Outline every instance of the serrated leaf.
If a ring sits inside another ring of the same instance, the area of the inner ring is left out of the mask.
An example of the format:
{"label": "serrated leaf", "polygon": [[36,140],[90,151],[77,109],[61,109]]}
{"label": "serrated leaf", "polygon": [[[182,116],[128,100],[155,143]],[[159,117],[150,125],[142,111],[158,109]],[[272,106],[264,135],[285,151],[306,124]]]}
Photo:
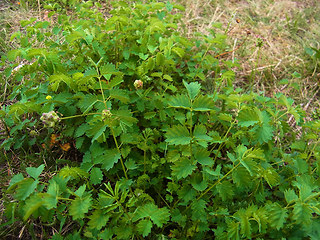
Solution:
{"label": "serrated leaf", "polygon": [[312,213],[314,212],[307,203],[304,203],[300,201],[297,201],[294,206],[293,213],[293,219],[297,221],[295,222],[298,224],[309,224],[311,221],[312,217]]}
{"label": "serrated leaf", "polygon": [[228,122],[232,122],[232,118],[233,119],[231,114],[221,113],[218,115],[218,119],[224,121]]}
{"label": "serrated leaf", "polygon": [[289,204],[297,200],[298,198],[298,197],[294,191],[295,190],[289,189],[284,191],[285,198],[287,203]]}
{"label": "serrated leaf", "polygon": [[209,141],[213,139],[211,137],[207,135],[207,131],[205,126],[200,124],[199,124],[197,125],[196,125],[193,131],[193,136],[194,136],[196,140],[205,141]]}
{"label": "serrated leaf", "polygon": [[151,76],[153,77],[157,77],[161,78],[163,74],[162,72],[155,72],[151,73]]}
{"label": "serrated leaf", "polygon": [[88,224],[91,229],[95,229],[99,230],[106,225],[109,219],[109,216],[105,214],[99,209],[98,209],[94,211],[92,215],[88,217],[90,219],[88,223]]}
{"label": "serrated leaf", "polygon": [[33,195],[28,199],[26,200],[24,208],[24,213],[23,220],[26,221],[30,216],[32,214],[42,206],[44,202],[40,196],[38,195]]}
{"label": "serrated leaf", "polygon": [[148,236],[151,232],[152,226],[152,222],[148,219],[144,219],[140,221],[139,222],[137,225],[137,229],[140,234],[144,237]]}
{"label": "serrated leaf", "polygon": [[266,143],[267,142],[272,139],[273,135],[273,127],[268,124],[264,124],[261,126],[257,126],[253,129],[252,130],[254,133],[255,137],[260,144]]}
{"label": "serrated leaf", "polygon": [[84,123],[78,127],[77,128],[75,132],[75,137],[79,137],[85,134],[87,130],[89,130],[91,126],[89,124],[85,123]]}
{"label": "serrated leaf", "polygon": [[84,178],[88,177],[88,173],[77,167],[71,167],[67,166],[60,170],[59,174],[62,178],[66,179],[64,178],[72,177],[73,179]]}
{"label": "serrated leaf", "polygon": [[171,219],[173,222],[177,222],[180,226],[184,227],[186,223],[187,219],[188,218],[184,215],[182,215],[178,208],[174,208],[171,212]]}
{"label": "serrated leaf", "polygon": [[30,178],[20,181],[17,185],[18,187],[17,186],[15,197],[18,200],[24,200],[32,194],[35,190],[39,182],[37,181],[39,180],[34,180]]}
{"label": "serrated leaf", "polygon": [[278,230],[282,228],[283,228],[284,223],[285,223],[288,216],[287,209],[283,208],[277,203],[273,203],[272,205],[268,205],[267,207],[268,213],[268,220],[271,227],[275,228]]}
{"label": "serrated leaf", "polygon": [[217,185],[216,187],[220,197],[221,197],[223,201],[231,200],[234,195],[234,186],[228,181],[223,181],[223,182]]}
{"label": "serrated leaf", "polygon": [[154,116],[155,118],[156,112],[147,112],[144,114],[144,118],[147,119],[152,119]]}
{"label": "serrated leaf", "polygon": [[240,240],[240,232],[239,234],[240,226],[239,228],[240,223],[239,222],[229,221],[227,222],[228,226],[227,231],[227,235],[228,239],[236,240]]}
{"label": "serrated leaf", "polygon": [[26,168],[26,171],[32,178],[37,179],[40,175],[44,169],[45,165],[43,164],[41,164],[38,168],[32,167],[30,167]]}
{"label": "serrated leaf", "polygon": [[75,192],[75,196],[76,195],[81,198],[83,195],[85,191],[86,187],[86,185],[84,184],[78,188]]}
{"label": "serrated leaf", "polygon": [[56,75],[51,75],[48,79],[48,80],[50,83],[51,89],[55,92],[57,91],[60,85],[60,83],[64,82],[67,86],[71,88],[71,85],[73,81],[72,78],[64,74],[54,74]]}
{"label": "serrated leaf", "polygon": [[207,221],[207,212],[205,211],[206,207],[206,202],[202,199],[198,199],[200,200],[194,200],[191,205],[192,213],[192,220],[196,221],[200,221],[204,223],[205,222]]}
{"label": "serrated leaf", "polygon": [[251,225],[249,221],[249,217],[245,210],[244,209],[240,209],[235,215],[240,221],[240,233],[246,237],[246,239],[250,239],[251,237]]}
{"label": "serrated leaf", "polygon": [[192,176],[190,181],[192,186],[193,186],[195,190],[199,191],[203,191],[207,188],[208,184],[206,180],[204,180],[202,174],[198,173]]}
{"label": "serrated leaf", "polygon": [[232,178],[234,182],[235,182],[238,187],[241,186],[248,186],[251,181],[250,174],[249,176],[248,172],[245,167],[239,166],[239,167],[235,169],[232,173]]}
{"label": "serrated leaf", "polygon": [[56,208],[58,202],[59,190],[59,185],[55,182],[57,181],[51,180],[48,188],[47,193],[44,198],[45,203],[44,204],[47,208],[48,209]]}
{"label": "serrated leaf", "polygon": [[114,164],[118,162],[121,156],[121,154],[115,149],[111,149],[113,150],[106,150],[105,154],[100,158],[99,159],[99,163],[102,163],[102,168],[106,170],[107,171],[111,169],[114,165]]}
{"label": "serrated leaf", "polygon": [[198,95],[200,96],[196,97],[192,105],[193,110],[196,111],[209,111],[214,109],[215,107],[215,103],[214,99],[206,95]]}
{"label": "serrated leaf", "polygon": [[211,168],[206,167],[205,166],[204,171],[212,176],[217,177],[215,178],[219,178],[223,176],[221,174],[221,170],[222,168],[220,164],[218,166],[217,164],[216,170],[212,170]]}
{"label": "serrated leaf", "polygon": [[214,162],[214,161],[210,156],[210,152],[203,148],[201,148],[194,152],[194,156],[197,161],[202,165],[207,166],[213,166]]}
{"label": "serrated leaf", "polygon": [[168,101],[168,105],[172,107],[178,108],[182,108],[187,109],[191,108],[191,103],[188,97],[186,96],[188,95],[176,95],[178,96],[170,97],[172,98]]}
{"label": "serrated leaf", "polygon": [[147,47],[151,54],[152,53],[153,54],[155,52],[158,47],[159,46],[154,45],[156,46],[152,46],[151,44],[148,44]]}
{"label": "serrated leaf", "polygon": [[112,73],[113,75],[116,71],[115,72],[115,67],[112,63],[108,63],[106,64],[105,64],[99,68],[100,74],[104,76],[107,80],[110,80]]}
{"label": "serrated leaf", "polygon": [[193,100],[194,100],[195,97],[199,94],[201,87],[201,86],[198,82],[194,82],[188,83],[184,81],[183,82],[183,83],[186,88],[190,99]]}
{"label": "serrated leaf", "polygon": [[121,120],[119,121],[127,126],[131,127],[132,125],[137,123],[139,121],[136,118],[132,117],[132,112],[131,112],[128,110],[116,110],[111,112],[113,113],[113,114]]}
{"label": "serrated leaf", "polygon": [[140,52],[138,55],[142,60],[146,60],[149,56],[149,54],[144,54]]}
{"label": "serrated leaf", "polygon": [[196,197],[196,193],[197,193],[192,187],[188,185],[184,185],[182,188],[177,191],[179,198],[180,199],[184,201],[179,204],[186,206],[184,205],[186,205],[191,201],[195,199]]}
{"label": "serrated leaf", "polygon": [[96,69],[94,68],[89,68],[85,70],[84,75],[86,77],[99,77]]}
{"label": "serrated leaf", "polygon": [[173,145],[186,145],[190,143],[192,139],[188,130],[185,126],[181,125],[175,125],[167,130],[167,133],[165,134],[166,138],[166,142]]}
{"label": "serrated leaf", "polygon": [[95,167],[91,169],[90,176],[90,182],[93,184],[100,184],[103,178],[103,174],[101,170],[100,169],[100,168]]}
{"label": "serrated leaf", "polygon": [[269,168],[264,170],[263,172],[263,176],[264,178],[267,182],[271,189],[274,186],[278,185],[280,182],[280,177],[278,173],[272,168],[271,167]]}
{"label": "serrated leaf", "polygon": [[253,159],[245,157],[244,159],[240,159],[240,163],[245,167],[250,174],[252,176],[253,176],[257,169],[257,164]]}
{"label": "serrated leaf", "polygon": [[65,38],[68,43],[72,43],[77,40],[85,38],[86,35],[85,32],[81,31],[82,32],[78,31],[74,31],[72,32],[68,35],[65,37],[67,38]]}
{"label": "serrated leaf", "polygon": [[185,53],[184,49],[177,47],[173,47],[172,50],[172,52],[176,53],[181,59],[185,54]]}
{"label": "serrated leaf", "polygon": [[153,223],[159,227],[162,227],[169,219],[170,214],[168,209],[166,208],[159,208],[155,205],[152,203],[151,203],[146,204],[146,205],[138,207],[134,214],[133,221],[135,221],[148,217],[152,220]]}
{"label": "serrated leaf", "polygon": [[8,190],[10,190],[11,186],[12,186],[21,181],[24,180],[23,174],[21,173],[14,175],[10,181],[9,188]]}
{"label": "serrated leaf", "polygon": [[83,114],[87,113],[89,111],[93,108],[94,104],[98,102],[98,99],[96,95],[90,94],[86,94],[85,96],[81,98],[77,105],[80,109]]}
{"label": "serrated leaf", "polygon": [[249,108],[245,108],[241,110],[240,111],[237,118],[238,122],[238,124],[242,127],[247,127],[252,126],[259,122],[259,116],[256,109]]}
{"label": "serrated leaf", "polygon": [[7,54],[8,60],[10,61],[14,61],[17,57],[21,55],[22,51],[19,49],[12,49],[14,50],[10,50]]}
{"label": "serrated leaf", "polygon": [[71,204],[69,208],[69,214],[72,216],[73,220],[79,219],[83,219],[85,215],[84,214],[88,212],[92,204],[91,202],[92,200],[90,195],[87,195],[87,196],[83,198],[77,197],[76,199],[72,200]]}
{"label": "serrated leaf", "polygon": [[164,76],[163,74],[163,79],[170,81],[173,81],[172,77],[169,75],[165,74]]}
{"label": "serrated leaf", "polygon": [[104,122],[100,122],[98,123],[97,123],[91,126],[91,127],[88,132],[88,136],[92,136],[91,143],[92,143],[96,140],[101,136],[103,135],[106,130],[108,126],[108,124],[107,126]]}
{"label": "serrated leaf", "polygon": [[121,89],[117,89],[113,88],[114,89],[110,89],[110,97],[118,100],[124,103],[126,103],[130,101],[129,95],[127,91]]}
{"label": "serrated leaf", "polygon": [[115,77],[109,82],[107,86],[108,88],[109,89],[110,89],[118,85],[124,81],[122,76],[117,76]]}
{"label": "serrated leaf", "polygon": [[190,159],[186,158],[180,158],[179,160],[175,162],[175,164],[171,167],[172,169],[172,175],[176,177],[178,180],[182,178],[186,178],[188,176],[192,174],[193,170],[197,169],[196,168],[196,165],[192,163],[192,162]]}

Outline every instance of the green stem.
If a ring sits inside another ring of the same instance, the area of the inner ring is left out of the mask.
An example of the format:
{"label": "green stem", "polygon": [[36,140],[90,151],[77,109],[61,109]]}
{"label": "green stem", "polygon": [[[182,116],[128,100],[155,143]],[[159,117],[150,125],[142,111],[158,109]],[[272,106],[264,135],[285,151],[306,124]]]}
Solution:
{"label": "green stem", "polygon": [[204,192],[196,199],[199,200],[205,195],[213,188],[223,180],[237,168],[241,163],[240,162],[236,165],[230,170],[221,178],[218,180]]}
{"label": "green stem", "polygon": [[[146,150],[144,150],[144,174],[146,174]],[[145,149],[146,147],[146,142],[145,144]]]}
{"label": "green stem", "polygon": [[[227,137],[227,136],[231,130],[236,121],[236,119],[232,122],[231,123],[231,124],[229,128],[225,134],[222,140],[222,142],[219,146],[217,152],[219,152],[223,146],[224,144],[224,142]],[[210,152],[211,154],[214,149],[216,145],[215,146],[211,148]],[[216,154],[215,157],[214,161],[216,161],[218,154]]]}
{"label": "green stem", "polygon": [[306,159],[306,163],[308,163],[308,168],[310,175],[311,173],[311,169],[310,162],[309,161],[316,147],[318,146],[319,142],[318,140],[314,145],[307,158]]}
{"label": "green stem", "polygon": [[[221,178],[218,180],[205,191],[196,199],[198,201],[199,200],[218,184],[223,180],[237,168],[241,163],[240,162],[236,165],[230,170]],[[192,206],[190,205],[184,210],[186,211]]]}
{"label": "green stem", "polygon": [[73,118],[86,116],[91,115],[99,115],[100,114],[101,116],[101,113],[90,113],[86,114],[82,114],[76,115],[65,117],[60,118],[60,120],[72,119]]}
{"label": "green stem", "polygon": [[60,197],[58,197],[58,201],[59,200],[72,201],[73,199],[66,198]]}
{"label": "green stem", "polygon": [[287,110],[286,112],[281,115],[280,116],[276,118],[276,121],[280,120],[282,117],[289,113]]}
{"label": "green stem", "polygon": [[111,132],[115,143],[118,151],[120,155],[120,160],[124,174],[126,179],[128,179],[128,178],[125,167],[123,161],[120,149],[116,138],[114,132],[113,128],[110,126]]}

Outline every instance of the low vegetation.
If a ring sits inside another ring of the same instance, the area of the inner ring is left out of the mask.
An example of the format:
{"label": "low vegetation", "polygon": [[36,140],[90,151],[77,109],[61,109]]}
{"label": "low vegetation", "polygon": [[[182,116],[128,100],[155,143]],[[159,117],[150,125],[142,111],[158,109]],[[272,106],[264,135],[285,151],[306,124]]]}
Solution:
{"label": "low vegetation", "polygon": [[[200,239],[318,239],[320,223],[319,181],[320,167],[319,122],[316,110],[306,111],[314,99],[291,98],[286,94],[300,91],[293,80],[316,76],[319,53],[316,46],[310,45],[304,49],[309,56],[304,57],[313,64],[306,72],[294,71],[287,65],[287,72],[292,78],[273,79],[274,72],[264,79],[270,68],[260,68],[266,42],[263,37],[256,37],[255,45],[257,60],[253,62],[249,75],[243,66],[253,31],[242,33],[240,44],[230,34],[234,24],[242,24],[242,20],[232,17],[226,28],[216,22],[219,18],[211,18],[212,28],[200,29],[201,22],[192,25],[192,17],[187,21],[191,3],[145,1],[140,3],[117,1],[108,6],[102,1],[62,1],[48,1],[43,6],[32,1],[21,1],[19,8],[34,10],[43,17],[21,20],[19,30],[10,35],[11,45],[2,48],[2,79],[7,89],[2,96],[3,102],[0,112],[2,162],[10,183],[2,190],[0,233],[1,238],[16,237],[39,239]],[[271,86],[285,86],[290,90],[270,92]],[[9,35],[3,34],[2,41],[7,41]],[[218,6],[210,5],[218,15]],[[209,18],[205,14],[201,21]]]}

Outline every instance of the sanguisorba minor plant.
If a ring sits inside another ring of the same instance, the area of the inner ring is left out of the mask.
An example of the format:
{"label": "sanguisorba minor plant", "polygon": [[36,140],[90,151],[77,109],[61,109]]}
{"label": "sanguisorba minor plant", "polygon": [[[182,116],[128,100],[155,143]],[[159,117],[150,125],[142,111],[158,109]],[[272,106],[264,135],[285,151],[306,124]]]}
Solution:
{"label": "sanguisorba minor plant", "polygon": [[[50,180],[42,174],[46,167],[55,166],[55,162],[51,160],[37,167],[30,167],[13,177],[8,187],[5,216],[9,224],[20,220],[32,226],[34,222],[43,226],[41,236],[57,239],[158,239],[302,239],[306,237],[319,239],[319,215],[319,122],[302,123],[303,111],[295,107],[291,99],[279,94],[271,98],[255,93],[245,93],[240,89],[234,89],[232,82],[235,75],[228,62],[221,63],[208,52],[220,53],[226,50],[225,37],[214,32],[207,36],[199,34],[193,39],[183,38],[180,6],[160,2],[132,3],[116,1],[108,16],[104,16],[89,1],[78,6],[74,16],[58,15],[55,23],[24,21],[25,32],[14,34],[21,42],[21,48],[10,51],[6,60],[15,62],[23,60],[29,62],[12,75],[22,84],[16,86],[11,95],[14,104],[2,107],[0,114],[8,133],[1,146],[4,149],[27,149],[40,150],[49,145],[52,134],[69,143],[81,160],[52,172]],[[298,137],[287,122],[291,115],[302,127],[302,135]],[[44,42],[41,48],[34,48],[34,41]],[[205,90],[204,85],[211,85],[212,91]]]}

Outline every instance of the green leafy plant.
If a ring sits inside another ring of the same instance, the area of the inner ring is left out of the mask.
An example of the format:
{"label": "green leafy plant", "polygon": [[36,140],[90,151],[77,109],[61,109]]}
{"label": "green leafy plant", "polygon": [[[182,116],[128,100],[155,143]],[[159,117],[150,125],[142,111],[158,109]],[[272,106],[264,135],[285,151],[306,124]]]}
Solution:
{"label": "green leafy plant", "polygon": [[[223,53],[226,49],[225,36],[217,34],[212,30],[209,36],[198,35],[193,39],[186,38],[177,30],[181,23],[180,6],[169,3],[130,3],[115,2],[107,20],[90,2],[79,5],[76,18],[60,14],[51,32],[47,31],[48,22],[23,22],[27,34],[16,35],[21,41],[21,48],[8,52],[8,60],[16,61],[21,58],[29,61],[14,76],[23,83],[15,88],[10,96],[16,102],[1,109],[1,118],[7,129],[7,135],[1,146],[5,150],[13,149],[46,151],[48,155],[47,167],[57,166],[56,159],[62,153],[71,160],[67,166],[59,167],[49,178],[42,174],[46,165],[26,168],[27,176],[20,173],[12,177],[7,194],[13,194],[14,201],[6,201],[5,215],[10,225],[19,220],[31,225],[34,220],[42,223],[42,235],[51,238],[49,228],[55,229],[53,239],[113,239],[169,238],[178,239],[202,239],[213,236],[217,239],[268,239],[318,237],[319,216],[319,146],[318,122],[302,123],[303,111],[284,95],[278,94],[271,98],[253,92],[249,93],[233,87],[234,72],[230,70],[232,63],[221,63],[208,52]],[[303,127],[300,137],[287,122],[291,116]],[[35,35],[44,42],[43,48],[35,48],[30,41]],[[66,151],[73,151],[80,161],[76,163]],[[72,235],[65,234],[65,226],[71,226]],[[64,144],[68,144],[72,150],[67,150]],[[58,140],[61,148],[54,147]]]}

